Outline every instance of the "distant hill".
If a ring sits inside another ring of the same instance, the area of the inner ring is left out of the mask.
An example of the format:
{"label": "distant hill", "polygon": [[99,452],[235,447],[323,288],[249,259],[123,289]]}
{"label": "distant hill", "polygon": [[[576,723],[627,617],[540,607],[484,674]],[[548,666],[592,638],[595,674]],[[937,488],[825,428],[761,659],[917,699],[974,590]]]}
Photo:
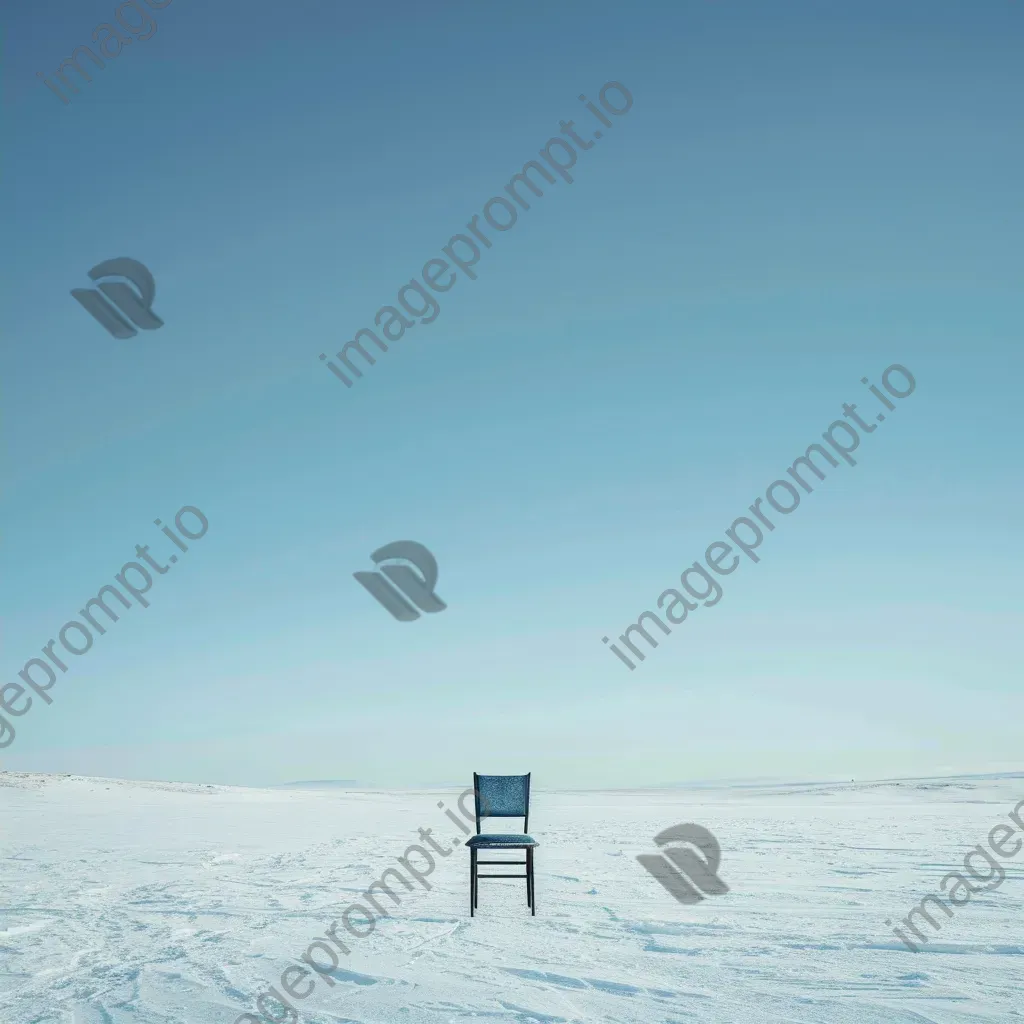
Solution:
{"label": "distant hill", "polygon": [[270,788],[311,789],[318,789],[348,787],[360,787],[362,784],[357,780],[315,780],[311,781],[298,781],[279,784]]}

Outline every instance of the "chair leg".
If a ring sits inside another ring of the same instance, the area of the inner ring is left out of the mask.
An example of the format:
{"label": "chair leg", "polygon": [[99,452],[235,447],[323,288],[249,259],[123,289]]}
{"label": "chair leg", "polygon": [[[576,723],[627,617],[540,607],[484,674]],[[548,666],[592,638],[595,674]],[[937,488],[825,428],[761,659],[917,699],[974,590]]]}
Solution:
{"label": "chair leg", "polygon": [[536,916],[536,904],[533,848],[527,848],[527,870],[528,878],[527,882],[528,886],[529,902],[532,916]]}
{"label": "chair leg", "polygon": [[476,906],[477,868],[476,862],[477,858],[476,850],[471,848],[470,852],[471,856],[470,865],[470,901],[471,917],[474,916],[474,911]]}
{"label": "chair leg", "polygon": [[526,860],[525,864],[526,868],[525,876],[526,886],[526,891],[528,907],[532,908],[532,903],[533,899],[532,892],[532,886],[530,872],[530,850],[528,847],[525,851],[526,855]]}

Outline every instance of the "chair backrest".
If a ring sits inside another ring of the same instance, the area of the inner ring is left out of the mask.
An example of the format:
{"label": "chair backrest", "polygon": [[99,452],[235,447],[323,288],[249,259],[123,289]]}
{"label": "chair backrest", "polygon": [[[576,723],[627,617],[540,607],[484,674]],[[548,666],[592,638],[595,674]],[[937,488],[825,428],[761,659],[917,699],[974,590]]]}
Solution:
{"label": "chair backrest", "polygon": [[474,772],[474,789],[477,835],[481,832],[480,826],[481,818],[490,817],[524,817],[524,835],[528,832],[529,803],[530,795],[530,774],[509,776],[492,776],[480,775]]}

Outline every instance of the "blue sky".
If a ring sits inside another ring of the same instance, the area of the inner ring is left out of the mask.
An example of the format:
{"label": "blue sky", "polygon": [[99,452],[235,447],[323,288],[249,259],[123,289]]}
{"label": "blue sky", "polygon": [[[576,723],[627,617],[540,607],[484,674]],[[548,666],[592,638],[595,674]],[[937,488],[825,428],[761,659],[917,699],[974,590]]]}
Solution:
{"label": "blue sky", "polygon": [[[152,521],[194,504],[211,526],[152,588],[149,608],[127,612],[16,725],[17,740],[0,753],[3,768],[258,784],[316,777],[411,785],[532,769],[539,786],[628,786],[730,776],[854,777],[1020,769],[1020,387],[1023,10],[1011,2],[761,6],[750,2],[374,5],[175,2],[151,14],[159,29],[106,64],[66,107],[39,81],[115,13],[112,1],[54,2],[6,13],[2,486],[0,684],[15,682],[21,669],[145,543],[159,559],[173,550]],[[852,402],[875,402],[860,383],[895,362],[912,369],[918,387],[860,447],[858,466],[837,468],[762,544],[762,561],[723,578],[723,601],[694,615],[631,673],[600,642],[621,632]],[[567,121],[594,126],[580,100],[613,79],[628,86],[635,103],[559,181],[443,296],[437,320],[411,330],[350,390],[317,360],[350,340]],[[395,623],[352,578],[376,548],[400,538],[421,541],[438,557],[444,613]],[[154,272],[162,330],[114,341],[69,296],[96,263],[124,255]]]}

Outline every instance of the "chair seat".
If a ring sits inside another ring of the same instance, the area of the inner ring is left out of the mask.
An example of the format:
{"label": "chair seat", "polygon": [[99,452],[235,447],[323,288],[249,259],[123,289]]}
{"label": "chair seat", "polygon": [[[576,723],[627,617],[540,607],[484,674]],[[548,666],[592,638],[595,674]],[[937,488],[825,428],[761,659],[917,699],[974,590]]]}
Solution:
{"label": "chair seat", "polygon": [[515,848],[538,847],[538,843],[528,835],[520,834],[484,834],[472,836],[466,841],[466,845],[472,848]]}

